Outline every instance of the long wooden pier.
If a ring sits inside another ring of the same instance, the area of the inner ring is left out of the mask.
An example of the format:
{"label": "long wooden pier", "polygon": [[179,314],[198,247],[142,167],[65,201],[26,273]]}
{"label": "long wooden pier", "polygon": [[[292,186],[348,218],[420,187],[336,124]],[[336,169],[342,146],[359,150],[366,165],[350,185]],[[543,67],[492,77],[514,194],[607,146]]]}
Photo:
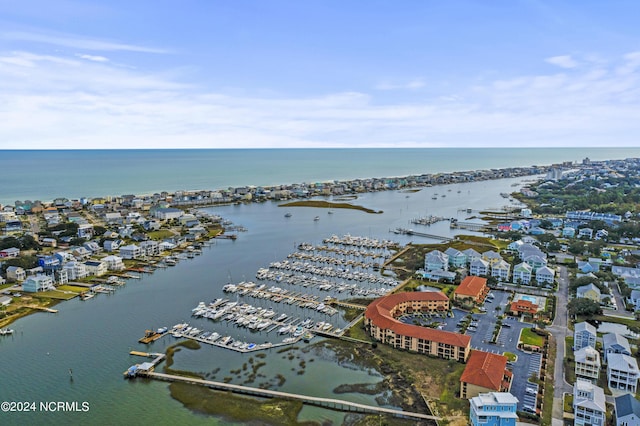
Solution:
{"label": "long wooden pier", "polygon": [[258,388],[249,387],[227,383],[206,380],[197,378],[166,374],[151,371],[138,374],[150,378],[160,380],[200,385],[219,390],[270,398],[277,398],[291,400],[298,400],[307,404],[344,411],[364,413],[387,414],[396,417],[425,420],[441,420],[437,416],[373,406],[348,401],[337,399],[316,397]]}
{"label": "long wooden pier", "polygon": [[397,234],[411,235],[414,235],[432,239],[439,240],[443,241],[443,242],[451,240],[451,239],[452,238],[443,236],[415,231],[413,229],[397,228],[391,231]]}
{"label": "long wooden pier", "polygon": [[474,231],[483,231],[488,229],[489,225],[485,224],[481,224],[472,222],[468,222],[452,221],[450,226],[453,228],[466,229]]}

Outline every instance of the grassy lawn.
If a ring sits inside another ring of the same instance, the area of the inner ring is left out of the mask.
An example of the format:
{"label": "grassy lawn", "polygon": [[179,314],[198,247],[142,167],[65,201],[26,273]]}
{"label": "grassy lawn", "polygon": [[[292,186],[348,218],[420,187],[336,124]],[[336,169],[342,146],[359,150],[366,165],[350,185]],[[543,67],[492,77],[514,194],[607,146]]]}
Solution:
{"label": "grassy lawn", "polygon": [[540,336],[535,333],[529,328],[525,328],[521,330],[520,338],[520,342],[521,342],[527,345],[539,346],[540,348],[544,343],[544,337]]}
{"label": "grassy lawn", "polygon": [[567,395],[564,395],[564,403],[563,401],[564,407],[564,411],[569,413],[573,413],[573,409],[572,405],[573,401],[573,395],[569,394],[565,394]]}
{"label": "grassy lawn", "polygon": [[513,362],[515,362],[517,359],[517,355],[513,353],[509,352],[504,352],[503,355],[507,357],[508,361]]}
{"label": "grassy lawn", "polygon": [[57,290],[52,290],[48,291],[45,291],[34,294],[34,297],[41,298],[46,298],[64,300],[69,300],[74,298],[78,296],[78,293],[72,292],[65,292]]}
{"label": "grassy lawn", "polygon": [[83,287],[68,285],[62,285],[56,288],[59,290],[64,291],[69,291],[73,292],[80,293],[84,292],[88,290],[87,288]]}
{"label": "grassy lawn", "polygon": [[161,229],[159,230],[147,232],[150,239],[155,240],[164,240],[164,239],[173,237],[175,234],[171,231],[167,229]]}
{"label": "grassy lawn", "polygon": [[545,372],[544,383],[543,409],[542,416],[542,425],[551,425],[552,421],[553,402],[554,394],[553,390],[555,381],[554,371],[557,347],[557,341],[553,338],[549,338],[549,346],[547,356],[547,363]]}
{"label": "grassy lawn", "polygon": [[305,201],[297,201],[281,204],[277,207],[313,207],[326,208],[347,209],[351,209],[360,210],[369,213],[379,214],[383,211],[378,211],[367,208],[360,206],[347,203],[337,203],[319,200],[307,200]]}

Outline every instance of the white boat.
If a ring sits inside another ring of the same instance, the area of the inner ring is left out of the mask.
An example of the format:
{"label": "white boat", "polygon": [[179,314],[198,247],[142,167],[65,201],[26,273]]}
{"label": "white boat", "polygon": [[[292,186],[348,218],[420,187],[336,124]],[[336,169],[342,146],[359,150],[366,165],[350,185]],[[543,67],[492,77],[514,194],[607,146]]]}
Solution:
{"label": "white boat", "polygon": [[291,326],[289,325],[287,325],[282,327],[278,330],[279,335],[280,334],[286,334],[290,332],[291,330]]}
{"label": "white boat", "polygon": [[13,334],[14,330],[13,329],[3,328],[5,329],[0,329],[0,335],[8,335]]}
{"label": "white boat", "polygon": [[317,215],[315,218],[314,216],[314,221],[319,221],[320,219],[319,215],[318,217]]}

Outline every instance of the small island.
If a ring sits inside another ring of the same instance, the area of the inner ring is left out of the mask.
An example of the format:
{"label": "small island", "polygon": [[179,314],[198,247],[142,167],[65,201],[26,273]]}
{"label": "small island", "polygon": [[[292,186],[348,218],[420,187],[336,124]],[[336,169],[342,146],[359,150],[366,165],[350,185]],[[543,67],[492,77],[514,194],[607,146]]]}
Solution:
{"label": "small island", "polygon": [[279,207],[313,207],[324,208],[347,209],[352,209],[364,211],[364,212],[374,214],[380,214],[384,212],[380,210],[376,211],[362,206],[354,205],[347,203],[336,203],[327,201],[317,200],[306,200],[304,201],[296,201],[279,205]]}

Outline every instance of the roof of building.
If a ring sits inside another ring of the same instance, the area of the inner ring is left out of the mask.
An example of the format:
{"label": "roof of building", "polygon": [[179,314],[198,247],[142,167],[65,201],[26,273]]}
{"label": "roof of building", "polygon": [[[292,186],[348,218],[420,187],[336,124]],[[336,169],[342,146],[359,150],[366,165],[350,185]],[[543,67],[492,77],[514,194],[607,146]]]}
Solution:
{"label": "roof of building", "polygon": [[597,332],[596,327],[589,323],[585,321],[585,322],[576,323],[574,329],[575,332],[579,332],[586,331],[594,335],[595,336]]}
{"label": "roof of building", "polygon": [[594,348],[590,346],[586,346],[580,349],[579,349],[574,352],[574,357],[576,362],[583,362],[583,363],[587,361],[587,357],[595,358],[595,362],[600,363],[600,359],[599,352]]}
{"label": "roof of building", "polygon": [[476,297],[480,295],[486,288],[487,279],[485,278],[474,276],[467,276],[460,284],[456,289],[454,293],[458,295],[466,295]]}
{"label": "roof of building", "polygon": [[[606,412],[606,402],[604,392],[602,388],[593,384],[589,381],[578,378],[574,385],[574,405],[579,407]],[[576,397],[581,391],[590,395],[590,397]]]}
{"label": "roof of building", "polygon": [[365,317],[369,319],[379,328],[391,330],[395,333],[400,335],[419,338],[466,348],[470,343],[470,336],[457,333],[407,324],[397,320],[391,315],[391,310],[400,303],[414,301],[449,301],[448,297],[441,292],[405,292],[391,295],[377,299],[369,304],[365,312]]}
{"label": "roof of building", "polygon": [[608,368],[612,370],[631,372],[638,372],[638,367],[637,362],[635,358],[625,354],[611,353],[607,355]]}
{"label": "roof of building", "polygon": [[500,391],[507,363],[507,357],[500,355],[478,350],[473,350],[468,358],[466,366],[459,381],[476,385],[485,388]]}
{"label": "roof of building", "polygon": [[632,394],[628,393],[623,395],[622,395],[615,398],[615,409],[616,417],[619,418],[624,417],[631,414],[635,414],[636,417],[640,418],[640,402]]}
{"label": "roof of building", "polygon": [[521,299],[511,303],[510,308],[512,312],[535,313],[537,313],[538,309],[538,305],[531,302],[532,301]]}
{"label": "roof of building", "polygon": [[631,354],[630,346],[628,340],[623,336],[616,333],[609,333],[604,335],[603,336],[603,346],[605,351],[613,346],[617,346],[625,350]]}

